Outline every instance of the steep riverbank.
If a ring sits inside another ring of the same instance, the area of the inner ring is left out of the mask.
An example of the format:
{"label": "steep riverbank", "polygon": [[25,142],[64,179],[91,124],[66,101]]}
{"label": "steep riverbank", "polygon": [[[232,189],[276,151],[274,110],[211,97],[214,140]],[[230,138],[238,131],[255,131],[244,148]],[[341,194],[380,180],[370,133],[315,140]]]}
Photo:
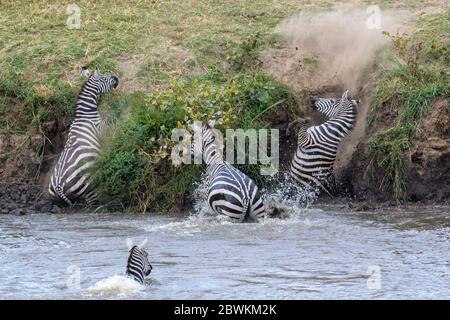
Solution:
{"label": "steep riverbank", "polygon": [[[448,76],[449,70],[443,57],[449,50],[448,26],[450,11],[423,15],[419,18],[410,12],[384,11],[383,34],[364,28],[361,24],[365,16],[358,10],[337,10],[316,15],[307,13],[293,16],[279,25],[276,30],[285,40],[286,45],[280,48],[266,50],[262,56],[262,69],[274,75],[276,79],[292,87],[298,99],[300,107],[297,111],[297,117],[311,116],[319,123],[325,120],[309,108],[308,98],[313,97],[339,97],[343,90],[350,89],[352,97],[359,100],[357,121],[353,130],[341,143],[334,169],[342,191],[358,202],[369,203],[373,206],[397,203],[450,203],[450,120]],[[317,38],[318,29],[323,33]]]}
{"label": "steep riverbank", "polygon": [[[358,120],[354,130],[341,144],[335,168],[342,196],[333,202],[352,202],[355,209],[391,205],[395,203],[449,203],[450,191],[450,123],[448,91],[448,68],[445,61],[448,51],[448,33],[445,25],[449,20],[449,11],[438,10],[424,13],[422,17],[386,10],[383,14],[385,24],[382,30],[391,32],[391,39],[377,31],[360,28],[358,24],[366,17],[364,9],[344,10],[293,16],[279,23],[291,11],[283,7],[270,18],[277,35],[272,34],[273,27],[261,24],[251,33],[214,52],[213,57],[198,53],[202,58],[208,57],[208,67],[201,71],[198,64],[189,73],[185,69],[174,79],[162,74],[173,67],[170,63],[179,63],[188,69],[191,54],[178,48],[169,55],[174,61],[165,61],[166,66],[158,64],[160,77],[147,93],[138,83],[148,84],[149,79],[141,76],[155,71],[155,61],[143,63],[143,68],[129,68],[140,59],[115,56],[96,62],[116,69],[124,79],[123,84],[128,92],[121,91],[99,107],[113,122],[112,128],[119,128],[129,135],[115,135],[115,140],[106,138],[112,156],[117,151],[124,151],[125,156],[113,166],[106,168],[116,157],[104,158],[103,178],[124,169],[121,178],[103,185],[103,192],[123,196],[115,205],[115,209],[131,205],[129,209],[136,211],[152,211],[154,202],[166,209],[176,206],[179,211],[189,211],[192,205],[190,198],[191,182],[197,179],[198,171],[186,172],[171,167],[166,155],[170,150],[168,126],[187,126],[185,115],[191,119],[211,116],[213,112],[228,117],[229,125],[246,128],[252,126],[257,116],[257,125],[280,129],[281,170],[285,170],[295,149],[295,135],[288,137],[284,134],[288,123],[298,117],[309,115],[318,123],[324,119],[309,109],[309,97],[339,97],[344,89],[349,89],[353,98],[361,100],[358,109]],[[68,74],[58,70],[48,78],[32,77],[26,57],[10,52],[11,61],[2,50],[0,99],[0,213],[59,212],[59,208],[46,200],[46,188],[52,167],[62,148],[72,116],[73,105],[80,82],[75,75],[79,66],[73,66]],[[400,31],[414,32],[414,36],[392,38],[394,30],[399,24],[405,28]],[[400,56],[396,50],[404,39],[411,39],[404,43],[412,55]],[[171,117],[164,117],[164,112],[154,112],[159,105],[169,106]],[[149,144],[141,142],[149,137],[140,135],[141,130],[158,136]],[[136,178],[132,190],[121,180],[130,177],[132,172]],[[137,164],[142,168],[151,163],[152,171],[134,173]],[[142,110],[152,110],[149,118],[142,117]],[[389,64],[385,56],[392,56],[397,64]],[[244,167],[251,174],[258,172],[252,167]],[[414,46],[419,44],[423,48],[417,51]],[[123,142],[135,141],[135,146]]]}

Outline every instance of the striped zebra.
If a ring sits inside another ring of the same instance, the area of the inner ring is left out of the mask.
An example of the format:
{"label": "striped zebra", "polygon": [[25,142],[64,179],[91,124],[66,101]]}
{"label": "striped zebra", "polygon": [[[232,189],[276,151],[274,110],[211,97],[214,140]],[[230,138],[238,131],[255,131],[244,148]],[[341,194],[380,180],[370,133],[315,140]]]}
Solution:
{"label": "striped zebra", "polygon": [[194,124],[194,130],[201,130],[201,139],[195,139],[191,150],[197,155],[202,154],[207,167],[206,171],[208,176],[208,204],[211,211],[218,214],[223,214],[231,218],[241,222],[252,221],[256,221],[260,218],[264,217],[265,213],[264,204],[258,190],[258,188],[252,179],[222,159],[222,155],[219,150],[213,130],[215,123],[214,119],[207,122],[209,123],[203,123],[201,127]]}
{"label": "striped zebra", "polygon": [[348,98],[348,90],[345,91],[340,99],[328,98],[321,98],[313,102],[312,108],[317,111],[326,115],[329,119],[321,125],[309,127],[305,119],[299,119],[293,122],[299,122],[298,141],[298,146],[291,163],[290,174],[297,183],[308,189],[313,189],[317,188],[332,196],[336,194],[337,188],[333,172],[333,165],[336,157],[338,145],[342,139],[348,132],[352,130],[357,114],[356,108],[357,102]]}
{"label": "striped zebra", "polygon": [[145,249],[145,245],[147,241],[145,240],[139,245],[132,245],[131,240],[127,239],[127,243],[129,248],[129,256],[127,261],[126,274],[133,279],[141,284],[145,283],[144,282],[144,278],[150,274],[152,270],[152,266],[148,260],[148,254]]}
{"label": "striped zebra", "polygon": [[97,69],[90,77],[88,68],[83,67],[82,75],[88,78],[83,86],[76,102],[75,117],[70,127],[68,137],[63,150],[55,167],[49,185],[49,193],[54,199],[63,200],[67,205],[72,206],[74,201],[80,198],[84,198],[88,205],[95,203],[96,199],[95,191],[90,184],[89,180],[90,174],[90,169],[94,162],[100,151],[99,133],[102,120],[97,110],[97,104],[101,95],[110,91],[118,86],[118,78],[111,75],[102,75]]}

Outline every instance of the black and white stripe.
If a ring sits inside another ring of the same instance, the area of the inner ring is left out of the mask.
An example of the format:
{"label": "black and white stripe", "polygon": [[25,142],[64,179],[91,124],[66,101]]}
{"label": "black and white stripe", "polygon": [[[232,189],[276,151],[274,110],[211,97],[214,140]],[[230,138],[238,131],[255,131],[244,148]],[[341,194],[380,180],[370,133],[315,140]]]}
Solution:
{"label": "black and white stripe", "polygon": [[207,166],[207,173],[209,182],[208,193],[208,203],[210,210],[216,213],[225,215],[241,222],[254,221],[265,216],[265,211],[264,204],[254,181],[242,172],[223,160],[217,144],[213,129],[215,124],[215,120],[211,120],[207,123],[203,123],[201,128],[193,128],[201,131],[201,141],[194,141],[193,148],[195,154],[202,154]]}
{"label": "black and white stripe", "polygon": [[[98,100],[101,95],[110,91],[118,85],[118,81],[117,77],[110,75],[103,75],[96,69],[94,74],[90,76],[82,88],[76,103],[75,117],[71,125],[68,137],[63,151],[54,169],[49,186],[49,193],[56,199],[60,199],[70,206],[79,198],[84,198],[89,205],[96,201],[95,193],[89,182],[90,170],[100,152],[99,132],[102,120],[97,110],[97,106]],[[89,76],[87,69],[83,67],[83,75]]]}
{"label": "black and white stripe", "polygon": [[134,245],[130,250],[130,251],[127,263],[126,274],[141,284],[145,283],[144,282],[144,278],[150,274],[152,270],[152,266],[148,260],[148,253],[144,250],[143,246]]}
{"label": "black and white stripe", "polygon": [[348,98],[348,91],[345,91],[340,99],[328,99],[322,98],[314,102],[312,108],[326,115],[329,119],[322,124],[317,126],[308,127],[307,121],[300,119],[295,121],[300,123],[298,134],[298,144],[296,152],[291,163],[290,172],[295,181],[308,189],[314,189],[318,188],[330,195],[336,194],[336,186],[333,171],[333,166],[336,156],[338,146],[343,137],[352,130],[357,114],[356,110],[357,102]]}

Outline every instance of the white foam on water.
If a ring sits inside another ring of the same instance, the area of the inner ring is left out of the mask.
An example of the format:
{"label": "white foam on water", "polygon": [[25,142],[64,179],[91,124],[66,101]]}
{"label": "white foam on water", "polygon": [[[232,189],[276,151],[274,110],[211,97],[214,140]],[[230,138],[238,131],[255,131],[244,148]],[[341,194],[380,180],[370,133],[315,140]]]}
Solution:
{"label": "white foam on water", "polygon": [[[252,228],[258,228],[258,225],[263,226],[267,225],[312,224],[317,224],[306,217],[323,211],[319,209],[311,208],[311,206],[317,198],[318,190],[305,190],[289,179],[289,175],[284,176],[275,178],[277,187],[269,190],[261,189],[260,191],[268,213],[266,218],[260,220]],[[241,224],[223,215],[218,215],[210,212],[207,199],[209,185],[207,175],[203,174],[200,182],[194,185],[195,188],[192,194],[193,209],[190,215],[186,218],[182,220],[174,221],[142,226],[145,231],[150,232],[162,232],[175,233],[178,235],[193,236],[198,233],[204,232],[216,228],[231,227]],[[273,211],[277,211],[278,215],[272,215]]]}
{"label": "white foam on water", "polygon": [[[269,191],[265,190],[260,190],[268,212],[276,210],[280,214],[276,217],[271,215],[259,221],[254,227],[258,229],[258,224],[262,226],[267,225],[311,224],[317,223],[306,217],[323,211],[319,209],[311,208],[311,204],[317,199],[317,195],[316,190],[312,191],[305,191],[295,184],[291,183],[287,178],[283,181],[278,183],[276,188]],[[180,221],[175,221],[154,225],[144,226],[144,229],[148,232],[158,231],[169,232],[191,236],[198,233],[210,230],[216,227],[222,228],[229,226],[234,226],[241,224],[223,215],[217,215],[210,212],[207,201],[208,185],[207,178],[203,176],[200,183],[197,184],[192,196],[193,200],[193,210],[188,217]],[[285,196],[288,192],[291,196]]]}
{"label": "white foam on water", "polygon": [[125,296],[128,294],[138,292],[144,289],[144,286],[140,284],[134,280],[128,277],[119,275],[115,275],[102,280],[97,282],[92,286],[86,289],[83,293],[89,296]]}
{"label": "white foam on water", "polygon": [[212,227],[217,226],[232,225],[235,223],[228,218],[229,217],[209,214],[207,211],[202,213],[193,213],[186,218],[180,221],[171,222],[159,225],[144,226],[144,230],[148,232],[157,231],[176,231],[177,234],[192,235],[209,229]]}
{"label": "white foam on water", "polygon": [[195,186],[194,192],[192,194],[192,199],[194,204],[193,207],[193,213],[201,216],[205,216],[210,215],[209,210],[207,199],[208,192],[209,186],[209,179],[206,173],[203,173],[200,180]]}

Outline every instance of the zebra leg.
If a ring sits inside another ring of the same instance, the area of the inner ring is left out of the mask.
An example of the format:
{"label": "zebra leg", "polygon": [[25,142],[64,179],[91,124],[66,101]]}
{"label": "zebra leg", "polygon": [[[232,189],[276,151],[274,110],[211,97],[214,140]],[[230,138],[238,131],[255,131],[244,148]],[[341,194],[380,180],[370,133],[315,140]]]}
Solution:
{"label": "zebra leg", "polygon": [[85,200],[87,205],[89,206],[93,206],[97,204],[98,203],[98,199],[94,189],[93,191],[93,189],[89,191],[85,194]]}
{"label": "zebra leg", "polygon": [[338,191],[336,182],[335,177],[333,173],[331,173],[328,178],[326,183],[331,195],[334,196],[336,195]]}

